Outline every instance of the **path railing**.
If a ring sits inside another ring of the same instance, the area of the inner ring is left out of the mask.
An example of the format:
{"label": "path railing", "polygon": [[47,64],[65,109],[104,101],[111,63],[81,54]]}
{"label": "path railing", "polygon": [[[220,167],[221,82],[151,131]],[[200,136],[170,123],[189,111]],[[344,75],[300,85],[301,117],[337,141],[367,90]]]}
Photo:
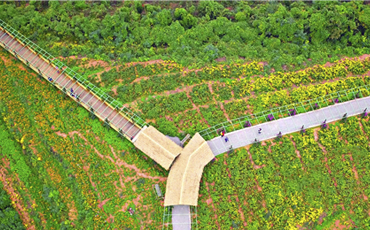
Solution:
{"label": "path railing", "polygon": [[234,131],[259,124],[266,122],[299,114],[311,111],[335,104],[340,103],[369,95],[370,85],[361,86],[328,94],[317,98],[294,103],[287,105],[279,107],[269,109],[258,113],[244,116],[221,123],[208,128],[201,131],[199,133],[204,139],[209,140],[220,135],[220,130],[225,130],[226,132],[230,132]]}
{"label": "path railing", "polygon": [[[133,112],[122,103],[116,100],[107,94],[102,90],[90,82],[84,77],[77,73],[62,62],[53,56],[30,40],[13,28],[0,19],[0,25],[6,32],[10,34],[15,38],[25,47],[27,47],[53,66],[57,67],[61,70],[61,73],[67,75],[89,90],[96,95],[105,102],[111,105],[115,110],[119,111],[125,115],[129,119],[141,128],[148,124],[143,119]],[[9,50],[9,47],[4,45],[5,49],[15,55],[16,57],[20,56],[24,60],[28,60],[20,54],[13,50]],[[26,64],[29,65],[28,61]]]}

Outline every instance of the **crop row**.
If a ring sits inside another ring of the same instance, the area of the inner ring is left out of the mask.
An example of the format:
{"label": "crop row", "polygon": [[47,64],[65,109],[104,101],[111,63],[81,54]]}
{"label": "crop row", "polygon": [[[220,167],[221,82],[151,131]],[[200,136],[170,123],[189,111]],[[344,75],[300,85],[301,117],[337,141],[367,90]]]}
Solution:
{"label": "crop row", "polygon": [[[165,91],[174,90],[184,86],[188,86],[205,82],[223,79],[229,79],[241,77],[246,77],[248,78],[254,75],[261,74],[262,69],[262,65],[255,62],[241,65],[239,64],[235,64],[230,66],[222,65],[214,67],[206,67],[196,72],[194,71],[184,71],[172,74],[151,76],[149,79],[143,79],[138,82],[135,82],[131,84],[118,84],[117,91],[119,99],[124,102],[130,102],[140,97],[161,93]],[[132,76],[127,76],[126,79],[132,79]],[[127,82],[124,78],[122,80]]]}
{"label": "crop row", "polygon": [[[177,126],[179,129],[192,134],[198,131],[195,127],[202,127],[206,125],[212,126],[222,122],[226,121],[225,113],[229,119],[233,119],[250,114],[254,114],[281,106],[289,105],[294,103],[316,98],[340,91],[367,85],[370,83],[368,75],[343,78],[320,84],[302,86],[264,93],[249,96],[245,99],[239,99],[224,103],[214,103],[214,99],[223,95],[211,94],[209,86],[205,84],[194,87],[187,98],[185,92],[174,94],[167,96],[161,96],[144,101],[139,103],[139,107],[143,113],[143,116],[150,119],[157,119],[160,117],[172,118],[175,122],[169,121],[165,127]],[[199,112],[195,109],[191,112],[184,110],[192,109],[190,99],[199,107]],[[359,95],[360,97],[369,95],[368,89],[364,88]],[[334,98],[341,102],[349,99],[343,96]],[[174,132],[166,132],[163,126],[159,128],[167,134],[177,134]],[[318,107],[327,106],[322,102],[318,102]],[[313,109],[309,106],[304,110],[296,111],[301,112]],[[195,117],[203,118],[195,121]],[[262,116],[261,121],[266,120]],[[350,99],[354,95],[349,95]],[[335,103],[332,99],[330,103]],[[203,122],[202,126],[198,124]],[[208,123],[204,124],[205,120]]]}
{"label": "crop row", "polygon": [[[346,76],[350,73],[356,75],[365,73],[369,69],[370,63],[370,58],[363,60],[344,59],[344,60],[335,62],[332,66],[326,67],[323,65],[319,65],[295,72],[276,72],[267,77],[259,77],[256,75],[262,75],[263,65],[256,62],[242,65],[238,64],[228,66],[223,65],[212,67],[206,67],[196,72],[183,70],[177,73],[166,75],[158,75],[152,76],[147,79],[143,79],[138,82],[130,83],[135,79],[142,76],[147,76],[138,74],[135,66],[125,68],[121,67],[118,71],[114,68],[111,70],[102,74],[102,82],[107,86],[107,90],[110,91],[112,86],[116,86],[119,99],[124,102],[130,102],[141,97],[161,93],[165,91],[174,90],[180,87],[198,84],[209,81],[217,81],[223,79],[227,79],[228,86],[234,92],[235,98],[241,98],[249,95],[253,92],[256,93],[272,91],[299,85],[333,79]],[[220,92],[220,99],[227,100],[230,98],[230,89],[227,93]],[[120,79],[120,83],[116,80]]]}

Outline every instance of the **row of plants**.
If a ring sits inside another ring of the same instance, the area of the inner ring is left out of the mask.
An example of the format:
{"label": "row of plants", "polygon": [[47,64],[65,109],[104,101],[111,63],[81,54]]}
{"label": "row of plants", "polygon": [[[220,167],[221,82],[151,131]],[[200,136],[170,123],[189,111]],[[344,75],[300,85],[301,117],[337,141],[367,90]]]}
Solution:
{"label": "row of plants", "polygon": [[[295,72],[277,72],[263,77],[258,75],[262,73],[262,65],[255,62],[243,65],[235,65],[227,66],[223,65],[207,68],[197,72],[190,72],[185,76],[178,73],[172,76],[155,76],[130,84],[125,83],[117,87],[118,97],[125,102],[129,102],[141,97],[176,89],[183,86],[198,84],[202,82],[229,79],[223,85],[218,82],[211,84],[217,95],[216,99],[220,101],[227,100],[233,97],[238,99],[255,94],[280,90],[287,88],[321,82],[325,80],[330,80],[347,77],[349,74],[358,75],[363,74],[370,69],[370,57],[362,60],[356,59],[346,59],[335,62],[332,66],[326,67],[323,65],[318,65]],[[126,78],[131,82],[133,78]]]}
{"label": "row of plants", "polygon": [[192,88],[192,90],[189,94],[194,104],[199,105],[203,105],[208,103],[212,101],[213,99],[213,97],[210,91],[208,84],[200,84],[202,85],[198,85]]}
{"label": "row of plants", "polygon": [[[197,73],[189,72],[193,75],[199,75],[205,81],[210,80],[212,75],[215,74],[216,78],[221,77],[241,78],[235,81],[226,81],[226,84],[217,82],[210,85],[215,93],[213,97],[210,91],[208,85],[204,84],[194,86],[190,94],[192,101],[197,105],[203,105],[212,101],[214,97],[218,101],[223,101],[228,100],[232,97],[237,98],[244,96],[250,97],[247,104],[247,109],[243,106],[244,102],[240,100],[235,101],[225,104],[226,111],[232,115],[228,117],[232,119],[240,115],[244,115],[248,112],[259,112],[268,108],[291,103],[291,101],[282,89],[283,87],[300,86],[304,84],[319,82],[323,80],[332,80],[335,78],[343,78],[349,74],[358,74],[366,72],[369,66],[370,58],[362,60],[353,59],[355,60],[345,59],[335,63],[331,66],[327,67],[320,65],[297,72],[278,72],[273,74],[268,77],[260,77],[255,75],[262,71],[262,65],[256,62],[240,65],[222,65],[210,68],[205,68]],[[139,103],[139,107],[147,118],[151,119],[186,110],[191,108],[190,103],[181,102],[185,99],[184,92],[177,96],[162,97],[161,102],[150,100]],[[128,74],[129,80],[126,76],[127,85],[119,86],[117,90],[119,97],[131,97],[132,100],[137,98],[138,95],[144,95],[151,94],[150,89],[146,88],[142,88],[141,82],[145,82],[152,86],[156,81],[151,79],[160,79],[159,85],[166,87],[165,85],[178,86],[179,82],[165,81],[170,76],[151,77],[132,84],[127,84],[134,79],[134,75],[138,72],[136,65],[127,67],[121,66],[118,72],[116,67],[111,70],[117,75],[119,71]],[[175,105],[176,109],[151,108],[162,104],[166,106]],[[243,96],[238,85],[242,83],[246,90],[242,90]],[[172,98],[182,98],[174,104]],[[177,63],[163,62],[167,65],[173,64],[178,67]],[[184,77],[178,73],[177,79]],[[108,77],[103,73],[102,78]],[[281,91],[272,92],[279,89]],[[262,94],[266,92],[271,92],[267,94]],[[295,91],[291,93],[295,96]],[[215,124],[211,120],[209,123]],[[298,88],[299,91],[304,88]],[[257,96],[249,96],[252,94]],[[297,97],[293,100],[297,101]],[[224,116],[219,117],[224,119]],[[166,130],[162,127],[161,130]]]}
{"label": "row of plants", "polygon": [[247,148],[238,149],[217,157],[215,161],[206,166],[201,184],[198,213],[198,226],[206,228],[209,224],[211,228],[268,229],[299,229],[303,227],[322,230],[324,225],[329,228],[334,227],[333,218],[343,224],[361,229],[369,228],[369,205],[366,198],[370,195],[369,185],[370,181],[366,171],[370,166],[369,147],[368,143],[370,122],[368,117],[351,117],[346,120],[330,124],[326,128],[306,130],[304,134],[296,133],[259,144],[255,144]]}
{"label": "row of plants", "polygon": [[[130,73],[124,73],[125,78],[121,78],[123,83],[116,83],[118,97],[121,101],[130,102],[138,98],[177,89],[185,86],[189,86],[199,84],[206,82],[227,79],[245,78],[249,79],[255,75],[262,74],[263,65],[256,62],[249,62],[251,63],[226,65],[219,65],[212,67],[206,67],[198,71],[194,71],[184,70],[181,72],[165,75],[157,75],[151,76],[147,79],[143,79],[138,82],[127,84],[136,78]],[[113,80],[109,81],[105,81],[112,85]],[[136,77],[146,76],[144,75],[136,75]],[[110,84],[107,90],[111,90],[111,86]],[[114,96],[113,92],[109,93]]]}
{"label": "row of plants", "polygon": [[[88,112],[65,96],[46,81],[37,79],[36,75],[27,70],[23,71],[14,63],[1,61],[1,73],[0,88],[7,89],[0,97],[1,107],[1,116],[10,134],[18,141],[18,145],[22,147],[26,154],[8,156],[17,163],[12,163],[13,170],[17,170],[17,164],[24,164],[18,173],[21,183],[16,185],[21,192],[22,199],[32,199],[36,205],[26,209],[33,221],[36,228],[44,228],[48,229],[59,228],[67,229],[78,228],[133,228],[140,226],[160,225],[162,214],[162,210],[152,187],[153,183],[160,183],[163,188],[163,178],[167,175],[165,171],[148,159],[129,142],[118,137],[115,131],[104,128],[101,121],[91,119]],[[142,173],[159,179],[147,179],[141,178]],[[135,215],[131,216],[126,210],[130,207],[135,210]],[[3,56],[10,59],[6,53],[2,51]],[[139,198],[135,203],[133,198]],[[105,205],[100,204],[105,201]]]}
{"label": "row of plants", "polygon": [[216,100],[219,101],[223,101],[230,100],[233,96],[232,89],[229,85],[219,84],[213,84],[212,86],[213,90],[217,95]]}
{"label": "row of plants", "polygon": [[[252,108],[254,113],[256,113],[276,107],[302,102],[310,99],[314,99],[319,97],[323,97],[329,94],[344,90],[354,89],[361,86],[364,88],[360,92],[359,97],[368,96],[369,92],[364,86],[368,83],[370,78],[366,74],[365,76],[349,77],[343,80],[339,80],[322,84],[312,85],[295,88],[291,90],[282,90],[269,93],[260,94],[259,96],[249,98],[248,102]],[[335,95],[333,100],[338,99],[338,103],[339,102],[347,101],[346,97]],[[324,106],[324,103],[320,103],[320,107]],[[353,95],[349,94],[349,98],[353,97]],[[359,91],[357,89],[356,93]]]}
{"label": "row of plants", "polygon": [[[14,66],[5,66],[2,61],[1,75],[2,75],[1,87],[9,89],[17,93],[11,93],[7,90],[1,97],[1,114],[2,118],[5,123],[7,128],[17,141],[18,147],[21,146],[27,154],[23,154],[20,150],[18,155],[15,150],[14,157],[9,159],[18,163],[10,167],[19,173],[19,179],[24,183],[24,187],[17,190],[28,190],[29,194],[36,204],[31,209],[27,209],[34,221],[34,224],[39,228],[45,227],[50,228],[57,223],[56,218],[64,223],[66,217],[65,202],[60,202],[58,195],[55,194],[53,201],[49,199],[49,192],[58,190],[52,185],[48,175],[47,168],[43,164],[38,162],[44,157],[39,153],[45,152],[44,145],[35,146],[35,154],[33,154],[31,149],[25,147],[29,140],[33,139],[34,143],[41,143],[41,139],[34,124],[37,124],[38,117],[29,109],[33,104],[37,104],[37,100],[31,95],[22,94],[21,92],[27,92],[24,87],[28,84],[23,81],[29,78],[36,78],[36,75],[32,74],[24,80],[26,74],[19,70],[19,68]],[[42,223],[40,214],[47,214],[46,218],[51,220],[46,223]],[[17,170],[17,164],[21,164],[22,170]],[[47,190],[42,194],[47,183]],[[6,79],[4,76],[13,76]],[[59,212],[60,205],[63,211]],[[29,116],[35,116],[31,120]],[[12,146],[8,145],[9,149]]]}
{"label": "row of plants", "polygon": [[[120,85],[124,86],[129,84],[137,78],[142,77],[156,75],[161,75],[171,73],[179,72],[183,70],[182,66],[170,61],[160,61],[162,62],[152,64],[148,64],[144,65],[144,64],[137,63],[128,66],[123,63],[115,63],[113,68],[107,71],[105,71],[100,75],[100,79],[97,79],[96,76],[93,76],[92,82],[98,86],[103,87],[110,90],[112,86],[116,86],[116,87]],[[120,64],[120,66],[116,65]]]}
{"label": "row of plants", "polygon": [[164,117],[169,114],[171,114],[193,108],[191,101],[188,98],[185,92],[181,92],[181,93],[169,95],[170,96],[162,96],[152,97],[140,103],[139,105],[141,112],[145,115],[143,116],[150,119],[153,118]]}
{"label": "row of plants", "polygon": [[[241,121],[243,124],[236,122],[233,124],[225,123],[227,131],[232,131],[235,129],[240,129],[263,122],[267,120],[273,120],[317,109],[357,98],[365,97],[369,95],[369,89],[365,87],[369,82],[369,78],[366,74],[362,76],[351,77],[322,84],[303,86],[289,90],[282,90],[250,96],[246,102],[242,100],[238,100],[230,102],[224,105],[225,110],[229,115],[230,120],[238,118],[242,115]],[[207,131],[212,134],[204,137],[206,138],[212,138],[218,135],[214,127]],[[256,118],[251,117],[250,114],[256,114]],[[362,87],[359,89],[356,87]],[[341,93],[336,93],[341,91]]]}
{"label": "row of plants", "polygon": [[295,86],[299,86],[330,80],[347,77],[349,74],[358,75],[363,74],[370,70],[370,58],[368,57],[362,60],[358,59],[348,59],[348,58],[335,62],[330,66],[326,67],[325,65],[318,65],[294,72],[278,72],[270,74],[268,77],[262,77],[250,79],[242,79],[229,82],[230,86],[233,87],[235,98],[241,98],[249,95],[253,92],[254,93],[269,92]]}
{"label": "row of plants", "polygon": [[[249,96],[245,99],[236,99],[229,102],[223,102],[223,109],[221,109],[221,103],[214,104],[213,97],[216,101],[226,93],[220,92],[220,88],[225,87],[219,84],[217,89],[213,84],[213,89],[217,93],[212,95],[207,84],[195,85],[189,94],[191,99],[196,105],[200,105],[200,113],[194,112],[204,117],[207,124],[211,126],[226,121],[223,111],[225,111],[229,119],[233,119],[250,114],[255,114],[282,106],[293,104],[320,97],[343,90],[346,90],[367,85],[370,83],[368,75],[362,75],[360,76],[352,76],[333,79],[329,82],[318,84],[300,85],[295,87],[278,90],[271,88],[271,92],[261,92],[257,93],[251,92]],[[172,111],[172,116],[170,110],[161,113],[157,103],[153,103],[149,100],[140,103],[138,108],[145,107],[152,107],[155,113],[148,113],[149,110],[143,110],[143,116],[151,119],[166,116],[175,117],[179,115]],[[339,96],[334,95],[333,98],[329,98],[328,103],[331,104],[346,101],[355,97],[361,97],[369,95],[368,89],[364,88],[359,92],[355,91],[355,95],[349,92],[348,97],[342,94]],[[297,110],[293,107],[288,109],[294,109],[295,114],[327,106],[326,101],[315,101],[310,104],[305,104],[304,107],[298,105]],[[183,130],[182,124],[185,123],[178,120],[179,124],[174,124],[181,130]],[[281,116],[277,113],[275,113],[273,120]],[[174,97],[175,94],[168,96],[163,96],[160,98]],[[191,107],[183,107],[183,112]],[[261,117],[261,122],[265,121],[265,117]],[[361,66],[363,72],[365,72],[365,68]],[[287,111],[284,111],[287,117]],[[161,130],[166,131],[162,127]],[[243,126],[238,127],[243,129]],[[193,119],[189,117],[188,120]],[[205,122],[203,120],[199,122]]]}

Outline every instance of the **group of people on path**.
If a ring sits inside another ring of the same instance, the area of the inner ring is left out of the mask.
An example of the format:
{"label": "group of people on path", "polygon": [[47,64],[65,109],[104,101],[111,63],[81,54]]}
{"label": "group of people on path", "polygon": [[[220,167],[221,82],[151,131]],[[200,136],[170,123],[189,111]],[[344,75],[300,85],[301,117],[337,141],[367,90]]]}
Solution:
{"label": "group of people on path", "polygon": [[[225,132],[224,128],[221,132],[221,137],[224,137],[226,132]],[[228,137],[225,137],[224,141],[225,139],[225,142],[228,142],[229,141]]]}

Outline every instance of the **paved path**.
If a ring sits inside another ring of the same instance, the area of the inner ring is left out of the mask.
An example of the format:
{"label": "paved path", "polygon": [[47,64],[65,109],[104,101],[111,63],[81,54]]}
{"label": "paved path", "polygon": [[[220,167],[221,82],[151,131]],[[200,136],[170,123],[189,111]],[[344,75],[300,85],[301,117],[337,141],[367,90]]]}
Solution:
{"label": "paved path", "polygon": [[[273,121],[264,123],[254,126],[231,132],[224,135],[230,140],[226,143],[223,137],[217,137],[207,142],[215,156],[226,152],[232,147],[234,149],[254,143],[256,138],[259,141],[267,140],[276,137],[280,131],[283,135],[295,132],[300,131],[302,126],[306,129],[319,126],[323,123],[326,118],[326,123],[341,120],[346,112],[348,117],[360,114],[364,112],[365,108],[367,108],[367,112],[370,112],[370,97],[366,97],[337,104],[320,109]],[[258,134],[259,128],[263,128],[261,134]]]}
{"label": "paved path", "polygon": [[190,230],[191,228],[191,219],[190,206],[186,205],[174,205],[172,211],[172,222],[173,230]]}

